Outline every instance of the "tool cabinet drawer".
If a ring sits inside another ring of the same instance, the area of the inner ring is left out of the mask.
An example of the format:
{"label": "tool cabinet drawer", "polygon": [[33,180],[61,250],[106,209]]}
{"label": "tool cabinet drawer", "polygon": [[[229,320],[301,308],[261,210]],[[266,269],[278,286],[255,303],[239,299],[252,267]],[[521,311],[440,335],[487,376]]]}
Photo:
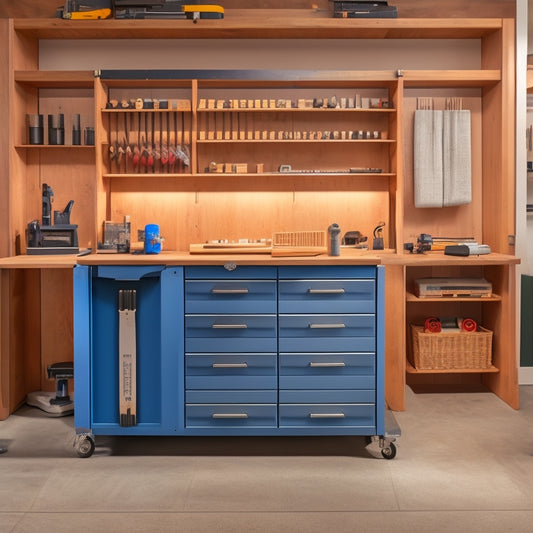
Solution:
{"label": "tool cabinet drawer", "polygon": [[260,355],[247,353],[248,354],[202,354],[186,355],[186,389],[272,389],[277,388],[277,356],[273,354],[264,354]]}
{"label": "tool cabinet drawer", "polygon": [[249,352],[277,352],[277,321],[275,315],[187,315],[185,319],[185,351],[189,353],[194,352],[224,353]]}
{"label": "tool cabinet drawer", "polygon": [[186,404],[276,404],[278,400],[278,393],[277,389],[263,390],[186,390],[185,397]]}
{"label": "tool cabinet drawer", "polygon": [[236,267],[229,270],[223,266],[189,266],[184,268],[184,275],[186,280],[196,279],[211,280],[215,279],[238,280],[246,279],[253,280],[277,280],[277,268],[273,266],[238,266],[232,265]]}
{"label": "tool cabinet drawer", "polygon": [[310,389],[306,390],[289,390],[279,389],[279,404],[321,404],[334,403],[338,404],[349,403],[375,403],[375,389],[369,389],[353,390],[347,389],[325,390]]}
{"label": "tool cabinet drawer", "polygon": [[367,404],[281,404],[279,407],[279,427],[363,427],[371,429],[375,426],[375,403],[369,403]]}
{"label": "tool cabinet drawer", "polygon": [[276,281],[272,280],[259,281],[255,280],[190,280],[185,282],[185,313],[277,313]]}
{"label": "tool cabinet drawer", "polygon": [[234,428],[257,427],[266,427],[270,428],[277,427],[277,404],[272,404],[186,404],[186,427],[205,428]]}
{"label": "tool cabinet drawer", "polygon": [[308,279],[376,279],[377,275],[377,270],[375,266],[371,265],[329,265],[327,266],[307,265],[305,266],[280,266],[278,269],[278,277],[280,280],[289,279],[295,280]]}
{"label": "tool cabinet drawer", "polygon": [[341,314],[318,314],[314,315],[279,315],[279,352],[336,352],[375,351],[375,316],[371,314],[357,314],[353,315]]}
{"label": "tool cabinet drawer", "polygon": [[280,354],[279,367],[279,386],[283,389],[371,389],[375,388],[375,353],[344,354],[340,353],[302,354],[285,354]]}
{"label": "tool cabinet drawer", "polygon": [[330,313],[375,313],[375,280],[361,280],[339,279],[327,280],[311,279],[303,280],[280,280],[278,285],[279,299],[279,313],[322,313],[326,311]]}

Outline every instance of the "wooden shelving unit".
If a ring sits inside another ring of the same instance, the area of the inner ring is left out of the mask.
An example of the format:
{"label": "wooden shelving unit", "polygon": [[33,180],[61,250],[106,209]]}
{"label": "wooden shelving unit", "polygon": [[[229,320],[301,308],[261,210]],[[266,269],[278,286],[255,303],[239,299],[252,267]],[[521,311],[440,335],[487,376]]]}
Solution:
{"label": "wooden shelving unit", "polygon": [[[326,227],[333,219],[346,229],[359,229],[369,236],[377,221],[385,221],[386,309],[387,402],[392,409],[403,410],[406,373],[420,380],[429,376],[411,372],[406,360],[407,333],[401,326],[434,303],[417,300],[407,292],[414,277],[449,274],[483,275],[491,280],[496,296],[480,303],[453,300],[438,302],[453,311],[473,305],[481,321],[494,331],[494,370],[471,374],[513,407],[518,408],[515,329],[516,319],[514,246],[508,236],[515,232],[514,167],[514,20],[498,18],[336,20],[313,10],[249,10],[228,10],[223,21],[114,20],[74,21],[55,19],[20,19],[0,21],[3,38],[0,96],[9,112],[0,147],[0,183],[8,194],[0,221],[7,230],[0,238],[0,254],[7,259],[24,250],[26,224],[41,215],[40,185],[43,180],[54,181],[57,207],[74,198],[81,247],[95,247],[103,222],[129,215],[140,228],[156,215],[166,231],[166,246],[186,251],[189,243],[224,237],[250,237],[265,237],[272,231],[292,230],[300,219]],[[393,40],[476,39],[480,44],[479,68],[461,70],[261,71],[254,70],[207,72],[204,78],[189,71],[165,78],[133,79],[126,76],[102,79],[100,72],[39,70],[39,43],[46,40],[258,39],[362,39]],[[34,269],[6,264],[2,273],[2,330],[0,359],[3,363],[1,417],[7,416],[30,391],[54,386],[45,378],[45,363],[72,356],[71,294],[63,283],[70,267]],[[454,90],[475,91],[465,104],[473,114],[473,200],[470,206],[427,211],[414,208],[412,200],[412,119],[416,95],[439,96]],[[105,109],[109,97],[142,96],[156,89],[171,96],[191,99],[189,132],[191,165],[187,172],[150,173],[118,172],[109,161],[111,121],[125,112]],[[230,116],[238,111],[264,123],[278,124],[308,121],[339,123],[339,131],[360,120],[387,132],[387,139],[366,140],[200,139],[199,123],[210,114]],[[210,94],[227,97],[237,89],[254,94],[284,91],[293,99],[311,92],[386,91],[390,104],[388,109],[279,109],[199,110],[198,101]],[[95,127],[95,146],[36,146],[27,144],[26,115],[52,108],[54,91],[64,97],[66,117],[82,108],[87,124]],[[494,253],[480,258],[450,258],[430,254],[414,258],[402,252],[403,244],[423,231],[432,234],[471,234],[479,241],[490,245]],[[220,162],[264,164],[264,173],[205,173],[210,161]],[[278,166],[289,163],[297,170],[317,169],[332,170],[353,167],[382,167],[382,173],[279,173]],[[28,318],[41,324],[37,335],[21,344]],[[14,378],[25,373],[23,382]]]}

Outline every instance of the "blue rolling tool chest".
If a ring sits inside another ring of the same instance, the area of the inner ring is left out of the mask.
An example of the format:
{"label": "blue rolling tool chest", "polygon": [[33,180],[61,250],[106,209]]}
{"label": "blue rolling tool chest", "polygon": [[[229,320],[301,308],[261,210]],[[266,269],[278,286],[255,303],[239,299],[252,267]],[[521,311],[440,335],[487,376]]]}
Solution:
{"label": "blue rolling tool chest", "polygon": [[[74,349],[76,450],[81,457],[89,457],[95,450],[95,435],[265,435],[360,435],[379,438],[382,456],[392,459],[397,451],[385,428],[384,371],[384,268],[379,266],[238,266],[231,264],[216,266],[87,266],[77,265],[74,270]],[[134,330],[122,330],[119,294],[134,294]],[[122,415],[124,394],[134,415],[126,420]]]}

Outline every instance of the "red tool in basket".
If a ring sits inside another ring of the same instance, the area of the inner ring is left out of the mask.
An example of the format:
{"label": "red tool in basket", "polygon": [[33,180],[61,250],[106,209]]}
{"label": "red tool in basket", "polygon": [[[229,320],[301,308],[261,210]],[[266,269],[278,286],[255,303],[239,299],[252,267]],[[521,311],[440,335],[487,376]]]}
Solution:
{"label": "red tool in basket", "polygon": [[[477,323],[473,319],[469,318],[456,318],[451,321],[448,317],[444,322],[446,324],[453,323],[454,327],[458,328],[466,332],[473,332],[477,331]],[[447,329],[450,327],[448,326],[443,327],[443,326],[443,322],[440,318],[434,317],[429,317],[425,320],[424,329],[426,333],[440,333],[443,329]]]}

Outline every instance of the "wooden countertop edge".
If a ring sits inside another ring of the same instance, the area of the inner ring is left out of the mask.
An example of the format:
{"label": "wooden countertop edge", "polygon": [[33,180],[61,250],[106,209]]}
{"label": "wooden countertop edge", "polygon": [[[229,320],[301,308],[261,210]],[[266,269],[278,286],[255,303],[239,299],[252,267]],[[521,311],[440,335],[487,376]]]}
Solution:
{"label": "wooden countertop edge", "polygon": [[273,257],[267,254],[190,254],[186,252],[164,252],[152,255],[136,254],[92,254],[80,257],[73,255],[46,256],[24,255],[0,258],[0,269],[34,268],[38,269],[73,268],[76,264],[93,266],[102,265],[221,265],[230,262],[240,265],[372,265],[408,266],[485,265],[519,264],[521,260],[516,256],[494,253],[486,255],[464,257],[446,256],[441,253],[413,254],[352,250],[343,249],[340,256],[330,256],[323,254],[316,256],[282,257]]}
{"label": "wooden countertop edge", "polygon": [[519,257],[506,254],[493,253],[484,255],[474,255],[466,257],[444,255],[444,252],[428,252],[430,253],[416,254],[405,253],[395,254],[386,254],[382,256],[382,264],[387,265],[414,266],[427,266],[434,265],[438,266],[455,265],[486,265],[509,264],[518,264],[522,261]]}

